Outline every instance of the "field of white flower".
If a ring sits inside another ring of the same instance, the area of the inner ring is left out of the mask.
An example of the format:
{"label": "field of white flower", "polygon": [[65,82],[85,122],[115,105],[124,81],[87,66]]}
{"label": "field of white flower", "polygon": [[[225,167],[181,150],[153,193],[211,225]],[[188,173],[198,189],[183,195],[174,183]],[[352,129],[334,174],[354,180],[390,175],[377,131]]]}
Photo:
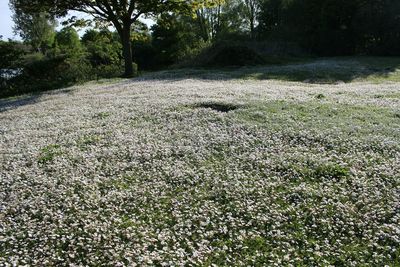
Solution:
{"label": "field of white flower", "polygon": [[400,83],[357,83],[328,85],[273,81],[180,79],[176,80],[141,80],[87,85],[25,98],[0,100],[0,266],[211,266],[400,266]]}

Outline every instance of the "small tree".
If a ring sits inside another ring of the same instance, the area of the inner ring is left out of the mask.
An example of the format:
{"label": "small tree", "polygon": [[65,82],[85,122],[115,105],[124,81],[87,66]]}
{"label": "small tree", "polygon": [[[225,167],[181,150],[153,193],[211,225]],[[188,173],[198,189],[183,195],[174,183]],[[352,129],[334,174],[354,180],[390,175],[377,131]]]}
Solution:
{"label": "small tree", "polygon": [[77,11],[92,15],[94,19],[111,23],[116,29],[121,39],[123,48],[123,54],[125,61],[125,76],[131,77],[135,74],[133,66],[131,42],[131,25],[138,20],[141,15],[156,15],[165,12],[175,11],[184,12],[190,12],[197,8],[200,2],[212,2],[212,0],[124,0],[13,0],[15,7],[29,12],[35,12],[46,11],[58,16],[64,16],[71,10]]}

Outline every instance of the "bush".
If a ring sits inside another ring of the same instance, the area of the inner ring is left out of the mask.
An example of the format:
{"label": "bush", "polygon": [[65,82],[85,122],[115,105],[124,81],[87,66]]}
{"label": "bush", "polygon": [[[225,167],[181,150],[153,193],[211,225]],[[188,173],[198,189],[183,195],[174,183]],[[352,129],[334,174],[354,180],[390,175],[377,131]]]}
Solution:
{"label": "bush", "polygon": [[[93,69],[94,75],[95,75],[97,79],[102,78],[113,78],[121,76],[121,73],[123,73],[123,66],[121,65],[98,65]],[[134,68],[135,70],[135,66],[134,64]]]}
{"label": "bush", "polygon": [[77,58],[65,56],[47,57],[37,54],[32,54],[22,60],[20,64],[22,70],[21,74],[12,78],[7,81],[7,85],[3,87],[0,93],[0,97],[11,96],[26,93],[35,92],[59,88],[71,85],[77,83],[93,79],[95,76],[89,62],[83,58]]}
{"label": "bush", "polygon": [[150,42],[141,41],[137,41],[132,44],[133,52],[133,56],[134,62],[136,62],[141,70],[153,70],[158,68],[157,61],[156,57],[157,51]]}
{"label": "bush", "polygon": [[243,66],[264,64],[265,60],[253,49],[248,46],[239,43],[235,44],[229,44],[224,42],[216,44],[204,49],[199,55],[192,60],[187,65],[201,66],[208,67],[220,67],[239,66]]}
{"label": "bush", "polygon": [[239,46],[227,46],[217,49],[215,54],[208,63],[209,65],[222,66],[238,66],[255,65],[264,63],[263,59],[254,51],[246,46],[242,46],[238,45]]}
{"label": "bush", "polygon": [[193,18],[189,16],[178,16],[171,14],[164,14],[157,20],[157,24],[152,27],[152,47],[155,53],[154,63],[157,68],[165,67],[180,63],[198,54],[204,46],[204,41],[200,38],[196,32],[196,27],[193,23]]}
{"label": "bush", "polygon": [[41,84],[46,82],[50,88],[58,85],[66,85],[73,83],[84,81],[92,78],[91,69],[89,62],[83,58],[79,58],[64,56],[58,56],[49,58],[47,57],[29,62],[24,65],[24,69],[22,74],[23,78],[35,81]]}

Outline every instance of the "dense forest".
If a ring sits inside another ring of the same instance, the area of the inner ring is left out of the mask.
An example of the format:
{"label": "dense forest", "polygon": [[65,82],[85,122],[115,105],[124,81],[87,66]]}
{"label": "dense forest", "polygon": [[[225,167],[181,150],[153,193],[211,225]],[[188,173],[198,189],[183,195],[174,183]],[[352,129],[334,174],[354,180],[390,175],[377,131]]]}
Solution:
{"label": "dense forest", "polygon": [[[124,71],[124,60],[128,57],[133,59],[135,73],[174,67],[216,67],[264,64],[271,62],[270,58],[293,57],[368,55],[392,56],[400,54],[400,2],[395,0],[218,0],[199,5],[190,12],[182,12],[177,8],[148,13],[156,24],[149,27],[139,19],[134,21],[129,28],[130,34],[129,38],[132,54],[127,54],[120,34],[109,23],[99,20],[70,19],[61,30],[56,31],[59,17],[50,10],[44,10],[22,8],[21,1],[10,1],[14,13],[15,31],[23,41],[0,41],[0,75],[0,96],[8,96],[33,91],[46,90],[88,80],[121,76]],[[82,31],[83,26],[86,32],[80,37],[77,30]]]}

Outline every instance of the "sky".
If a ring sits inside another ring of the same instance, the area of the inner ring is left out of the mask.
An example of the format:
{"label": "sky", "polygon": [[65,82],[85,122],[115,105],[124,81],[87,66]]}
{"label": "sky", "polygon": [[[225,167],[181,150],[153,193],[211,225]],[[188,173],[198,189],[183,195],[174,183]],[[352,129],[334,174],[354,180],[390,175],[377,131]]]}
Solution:
{"label": "sky", "polygon": [[15,39],[19,39],[16,35],[15,37],[12,29],[13,25],[12,18],[11,19],[12,14],[9,8],[9,1],[7,0],[0,0],[0,35],[2,35],[4,40],[6,40],[9,38]]}

